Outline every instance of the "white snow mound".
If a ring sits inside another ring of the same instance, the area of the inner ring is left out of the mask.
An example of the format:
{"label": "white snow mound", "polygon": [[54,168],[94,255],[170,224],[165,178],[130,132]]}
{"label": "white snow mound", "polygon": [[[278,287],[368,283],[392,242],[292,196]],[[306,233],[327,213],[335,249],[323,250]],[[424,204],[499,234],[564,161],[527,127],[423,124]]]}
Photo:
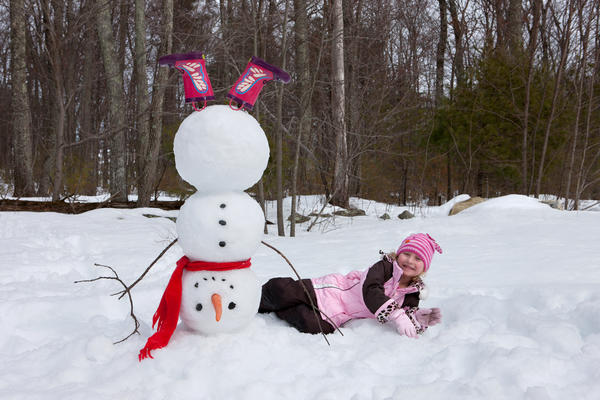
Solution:
{"label": "white snow mound", "polygon": [[461,214],[468,214],[493,211],[498,210],[517,211],[528,210],[547,210],[552,209],[547,205],[542,203],[537,199],[522,195],[513,194],[487,200],[462,211]]}

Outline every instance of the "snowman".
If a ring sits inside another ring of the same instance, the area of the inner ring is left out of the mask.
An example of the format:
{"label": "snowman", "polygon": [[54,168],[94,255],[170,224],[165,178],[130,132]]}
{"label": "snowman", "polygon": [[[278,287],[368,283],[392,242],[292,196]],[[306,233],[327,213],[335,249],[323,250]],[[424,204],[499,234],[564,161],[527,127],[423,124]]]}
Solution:
{"label": "snowman", "polygon": [[[251,259],[262,239],[265,219],[262,209],[244,190],[254,185],[262,176],[269,158],[269,145],[265,134],[256,119],[241,109],[251,109],[257,96],[252,99],[228,96],[241,106],[237,109],[229,105],[213,105],[194,112],[181,123],[174,140],[174,152],[177,171],[183,179],[198,190],[183,203],[176,224],[179,244],[185,256],[178,261],[153,319],[153,327],[157,323],[157,332],[150,337],[138,356],[140,360],[152,356],[150,351],[167,346],[180,318],[186,329],[208,335],[239,330],[250,322],[258,310],[261,293],[260,281],[251,269]],[[199,74],[205,83],[194,87],[211,89],[202,93],[205,99],[213,94],[204,67],[203,58],[190,60],[190,54],[196,57],[199,53],[169,55],[177,68],[197,81]],[[247,85],[249,74],[244,73],[233,88],[232,92],[242,84]],[[253,57],[251,64],[256,69],[268,64]],[[186,85],[186,97],[196,101],[204,99],[196,93],[189,97]],[[188,73],[193,66],[200,66],[200,72]],[[266,79],[254,80],[263,85]]]}

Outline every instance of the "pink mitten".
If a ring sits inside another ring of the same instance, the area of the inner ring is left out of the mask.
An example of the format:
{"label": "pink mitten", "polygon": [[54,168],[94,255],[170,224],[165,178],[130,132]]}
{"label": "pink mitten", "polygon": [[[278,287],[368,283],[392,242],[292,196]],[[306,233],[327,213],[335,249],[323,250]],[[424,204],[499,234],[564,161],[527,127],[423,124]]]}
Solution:
{"label": "pink mitten", "polygon": [[399,334],[404,335],[411,338],[417,338],[418,336],[415,327],[406,314],[403,310],[399,309],[391,313],[389,317],[390,322],[394,323],[396,329]]}
{"label": "pink mitten", "polygon": [[424,308],[416,311],[415,316],[419,324],[424,328],[429,326],[433,326],[441,322],[441,312],[439,308],[435,308],[427,309],[429,308]]}

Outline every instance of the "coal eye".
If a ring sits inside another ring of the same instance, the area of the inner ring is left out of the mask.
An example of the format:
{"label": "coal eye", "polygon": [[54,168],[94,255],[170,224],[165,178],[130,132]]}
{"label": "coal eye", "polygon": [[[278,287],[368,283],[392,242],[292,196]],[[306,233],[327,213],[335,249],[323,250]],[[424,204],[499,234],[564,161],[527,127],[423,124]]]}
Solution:
{"label": "coal eye", "polygon": [[233,309],[237,306],[236,305],[234,302],[230,302],[228,306],[228,309],[232,310]]}
{"label": "coal eye", "polygon": [[201,311],[203,307],[202,304],[198,303],[196,306],[196,310],[199,311]]}
{"label": "coal eye", "polygon": [[197,281],[194,286],[196,288],[200,287],[199,286],[199,284]]}

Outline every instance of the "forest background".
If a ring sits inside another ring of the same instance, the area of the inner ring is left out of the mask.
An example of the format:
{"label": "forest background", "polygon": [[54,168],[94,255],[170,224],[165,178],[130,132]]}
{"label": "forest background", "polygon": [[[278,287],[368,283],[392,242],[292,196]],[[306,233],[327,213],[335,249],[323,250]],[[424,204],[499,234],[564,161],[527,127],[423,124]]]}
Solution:
{"label": "forest background", "polygon": [[159,191],[186,197],[193,191],[176,173],[171,143],[180,123],[194,109],[185,103],[179,72],[158,65],[158,57],[172,53],[203,52],[218,103],[226,103],[226,95],[253,54],[289,72],[293,79],[289,84],[267,83],[253,111],[269,138],[271,158],[263,179],[251,191],[261,202],[301,194],[325,193],[332,204],[348,207],[350,195],[398,204],[439,204],[461,193],[490,197],[511,193],[530,195],[551,194],[571,201],[566,206],[577,209],[581,198],[600,198],[600,39],[599,22],[600,2],[593,0],[211,0],[202,1],[144,0],[0,0],[0,119],[0,197],[50,196],[55,202],[69,196],[109,193],[112,201],[127,201],[127,194],[137,194],[137,205],[147,207]]}

